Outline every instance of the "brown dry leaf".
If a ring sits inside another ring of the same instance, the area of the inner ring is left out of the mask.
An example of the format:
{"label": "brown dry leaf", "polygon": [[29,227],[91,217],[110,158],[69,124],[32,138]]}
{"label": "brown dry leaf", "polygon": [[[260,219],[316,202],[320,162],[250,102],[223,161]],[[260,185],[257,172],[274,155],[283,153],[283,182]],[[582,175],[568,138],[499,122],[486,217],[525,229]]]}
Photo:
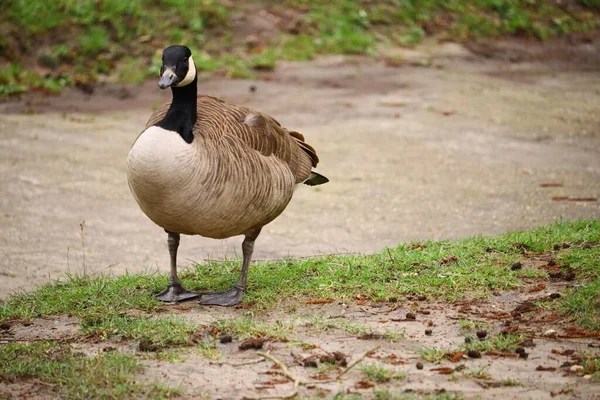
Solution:
{"label": "brown dry leaf", "polygon": [[444,265],[451,263],[454,263],[458,261],[457,257],[455,256],[450,256],[444,258],[439,261],[439,264]]}
{"label": "brown dry leaf", "polygon": [[356,388],[359,389],[366,389],[371,388],[375,386],[375,384],[369,381],[358,381],[355,385]]}
{"label": "brown dry leaf", "polygon": [[504,328],[500,333],[505,335],[508,334],[512,334],[518,331],[519,330],[519,326],[518,325],[515,325]]}
{"label": "brown dry leaf", "polygon": [[290,382],[290,380],[286,378],[287,379],[276,379],[261,383],[264,385],[268,385],[272,386],[276,385],[283,384]]}
{"label": "brown dry leaf", "polygon": [[600,338],[600,331],[596,331],[580,329],[575,327],[569,327],[565,329],[565,334],[557,336],[560,338]]}
{"label": "brown dry leaf", "polygon": [[547,187],[562,187],[563,185],[562,183],[552,182],[547,182],[549,183],[544,183],[540,184],[540,187],[546,188]]}
{"label": "brown dry leaf", "polygon": [[449,367],[439,367],[437,368],[433,368],[429,370],[431,371],[435,371],[443,375],[447,375],[451,374],[454,370],[453,368]]}
{"label": "brown dry leaf", "polygon": [[554,367],[545,367],[540,365],[536,369],[536,371],[545,371],[552,372],[556,371],[556,368]]}
{"label": "brown dry leaf", "polygon": [[447,353],[446,356],[447,359],[452,362],[455,363],[459,362],[462,358],[464,354],[461,352],[458,352],[454,353]]}
{"label": "brown dry leaf", "polygon": [[547,286],[543,283],[540,283],[535,286],[529,289],[528,292],[529,293],[539,292],[540,291],[545,289],[546,287]]}

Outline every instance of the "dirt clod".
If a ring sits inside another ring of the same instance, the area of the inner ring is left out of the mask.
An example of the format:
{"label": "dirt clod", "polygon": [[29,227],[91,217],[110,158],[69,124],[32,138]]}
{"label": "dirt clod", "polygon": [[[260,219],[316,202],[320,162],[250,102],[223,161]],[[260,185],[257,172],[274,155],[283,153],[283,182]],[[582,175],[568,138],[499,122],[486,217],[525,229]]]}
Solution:
{"label": "dirt clod", "polygon": [[521,262],[516,262],[511,265],[511,270],[515,271],[516,270],[520,270],[522,269],[522,265]]}
{"label": "dirt clod", "polygon": [[428,298],[424,295],[419,295],[417,298],[418,301],[426,301],[427,299]]}
{"label": "dirt clod", "polygon": [[557,299],[561,297],[561,294],[559,293],[553,293],[548,296],[552,299]]}
{"label": "dirt clod", "polygon": [[416,320],[416,315],[413,313],[410,312],[406,314],[406,320]]}
{"label": "dirt clod", "polygon": [[233,337],[232,336],[228,334],[225,334],[221,336],[219,340],[222,344],[230,343],[233,341]]}
{"label": "dirt clod", "polygon": [[418,370],[422,370],[423,368],[423,364],[420,362],[419,361],[416,365],[416,367]]}
{"label": "dirt clod", "polygon": [[4,322],[0,324],[0,330],[9,330],[11,328],[11,324],[7,322]]}
{"label": "dirt clod", "polygon": [[160,349],[158,345],[149,340],[141,340],[139,343],[138,347],[139,351],[146,352],[156,352]]}
{"label": "dirt clod", "polygon": [[302,365],[306,368],[317,368],[318,366],[317,361],[317,357],[315,356],[310,356],[302,360]]}
{"label": "dirt clod", "polygon": [[525,353],[525,349],[522,347],[518,347],[515,349],[515,353],[520,354]]}
{"label": "dirt clod", "polygon": [[481,358],[481,353],[479,351],[475,350],[469,350],[467,354],[469,358]]}
{"label": "dirt clod", "polygon": [[561,246],[558,244],[554,244],[553,247],[554,250],[557,251],[561,249]]}
{"label": "dirt clod", "polygon": [[246,340],[239,345],[239,349],[243,351],[245,350],[252,349],[260,349],[263,347],[265,340],[261,338],[252,338]]}
{"label": "dirt clod", "polygon": [[483,338],[487,337],[487,331],[485,330],[478,330],[476,333],[477,337],[480,339],[485,339]]}
{"label": "dirt clod", "polygon": [[425,331],[425,335],[430,336],[432,335],[432,330],[430,329],[426,329]]}
{"label": "dirt clod", "polygon": [[341,352],[335,351],[337,352],[328,353],[320,356],[319,360],[321,363],[325,363],[337,365],[344,367],[348,366],[347,365],[347,360],[345,354]]}

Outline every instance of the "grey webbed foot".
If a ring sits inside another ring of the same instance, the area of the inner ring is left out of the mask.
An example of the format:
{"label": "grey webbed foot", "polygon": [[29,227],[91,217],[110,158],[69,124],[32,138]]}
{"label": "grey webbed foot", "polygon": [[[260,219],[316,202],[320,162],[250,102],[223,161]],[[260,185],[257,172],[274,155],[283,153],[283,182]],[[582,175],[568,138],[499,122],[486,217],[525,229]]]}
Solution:
{"label": "grey webbed foot", "polygon": [[203,294],[199,302],[202,305],[234,306],[240,303],[244,295],[244,291],[235,287],[234,287],[226,291]]}
{"label": "grey webbed foot", "polygon": [[199,293],[186,290],[181,284],[170,284],[166,289],[155,296],[159,300],[165,302],[179,302],[188,300],[196,298],[200,296]]}

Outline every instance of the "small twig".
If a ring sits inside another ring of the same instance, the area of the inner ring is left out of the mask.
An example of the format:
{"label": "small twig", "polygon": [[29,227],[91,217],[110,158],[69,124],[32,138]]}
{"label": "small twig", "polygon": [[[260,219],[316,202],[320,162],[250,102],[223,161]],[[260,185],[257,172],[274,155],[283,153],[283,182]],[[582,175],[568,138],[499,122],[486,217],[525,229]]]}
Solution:
{"label": "small twig", "polygon": [[339,379],[345,374],[348,372],[359,363],[369,354],[375,351],[380,347],[378,346],[368,351],[355,361],[351,364],[343,371],[337,375],[335,379]]}
{"label": "small twig", "polygon": [[386,249],[391,262],[394,264],[396,264],[396,262],[392,255],[391,250],[388,248]]}
{"label": "small twig", "polygon": [[258,355],[262,357],[271,361],[281,369],[284,375],[288,378],[294,382],[293,391],[286,395],[272,396],[254,398],[250,397],[244,397],[244,399],[249,400],[256,400],[279,399],[290,399],[296,397],[298,393],[298,389],[300,382],[299,378],[292,375],[285,364],[273,356],[267,353],[261,352],[257,352],[257,356]]}
{"label": "small twig", "polygon": [[251,360],[246,362],[238,363],[230,363],[224,362],[219,364],[224,365],[229,365],[235,367],[243,366],[248,365],[256,364],[262,362],[266,361],[265,360],[264,358],[260,358],[260,359]]}
{"label": "small twig", "polygon": [[82,248],[82,258],[83,264],[84,276],[87,276],[87,270],[86,261],[85,250],[84,231],[85,220],[83,220],[80,224],[80,233]]}

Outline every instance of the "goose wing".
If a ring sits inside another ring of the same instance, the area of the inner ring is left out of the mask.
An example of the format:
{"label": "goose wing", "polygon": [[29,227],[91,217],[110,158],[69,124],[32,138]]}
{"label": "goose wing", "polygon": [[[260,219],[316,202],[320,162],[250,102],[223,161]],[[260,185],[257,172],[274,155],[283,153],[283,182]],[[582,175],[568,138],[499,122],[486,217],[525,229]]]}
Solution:
{"label": "goose wing", "polygon": [[[225,140],[239,143],[248,150],[258,151],[265,156],[274,156],[287,164],[296,179],[296,183],[312,180],[315,173],[311,173],[312,168],[316,166],[319,160],[314,148],[305,142],[304,136],[300,132],[286,130],[278,121],[267,115],[242,106],[230,104],[219,99],[209,96],[199,96],[197,106],[198,118],[194,130],[194,135],[200,135],[206,139],[218,141]],[[170,102],[163,105],[153,113],[146,125],[146,129],[163,119],[170,106]]]}

